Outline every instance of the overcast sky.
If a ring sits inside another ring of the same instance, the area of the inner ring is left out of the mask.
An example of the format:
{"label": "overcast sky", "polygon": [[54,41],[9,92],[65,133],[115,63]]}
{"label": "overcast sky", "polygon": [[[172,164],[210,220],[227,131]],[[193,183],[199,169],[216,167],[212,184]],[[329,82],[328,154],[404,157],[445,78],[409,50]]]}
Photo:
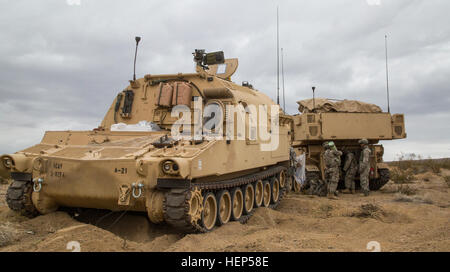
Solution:
{"label": "overcast sky", "polygon": [[210,51],[223,50],[228,58],[239,57],[239,69],[232,79],[237,83],[248,80],[256,88],[276,100],[276,7],[279,6],[280,24],[280,44],[284,49],[285,90],[287,113],[297,113],[297,100],[312,97],[311,86],[317,86],[316,96],[340,99],[355,99],[377,104],[387,111],[385,70],[384,35],[388,34],[390,70],[391,113],[405,113],[408,139],[384,142],[387,160],[395,159],[397,154],[414,152],[425,157],[450,157],[450,2],[446,0],[363,0],[224,1],[200,0],[167,1],[55,0],[44,1],[0,0],[0,153],[10,153],[38,143],[46,130],[89,130],[98,126],[117,93],[125,87],[132,76],[135,36],[142,36],[137,65],[138,78],[144,75],[195,71],[191,53],[198,47]]}

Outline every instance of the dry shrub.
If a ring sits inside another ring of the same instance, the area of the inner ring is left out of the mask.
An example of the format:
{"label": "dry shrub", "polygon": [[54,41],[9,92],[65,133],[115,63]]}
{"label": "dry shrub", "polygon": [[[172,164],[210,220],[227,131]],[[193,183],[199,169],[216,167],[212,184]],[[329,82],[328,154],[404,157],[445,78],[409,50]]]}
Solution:
{"label": "dry shrub", "polygon": [[5,223],[0,225],[0,247],[3,247],[9,245],[15,241],[16,239],[17,234],[17,230],[9,223]]}
{"label": "dry shrub", "polygon": [[353,217],[366,218],[370,218],[379,219],[384,216],[386,215],[384,211],[380,206],[373,204],[362,204],[357,211],[352,213],[351,216]]}
{"label": "dry shrub", "polygon": [[430,198],[426,196],[414,195],[412,196],[404,194],[399,192],[400,193],[397,193],[394,199],[394,201],[399,202],[411,202],[427,204],[433,204],[433,202]]}
{"label": "dry shrub", "polygon": [[418,190],[417,189],[412,187],[408,185],[399,185],[397,188],[397,192],[408,196],[414,195],[416,194]]}
{"label": "dry shrub", "polygon": [[424,159],[421,155],[417,155],[413,153],[407,154],[402,153],[398,156],[398,160],[390,163],[392,165],[396,167],[400,170],[405,171],[410,170],[413,175],[424,173],[428,171],[433,172],[431,173],[437,174],[441,173],[441,168],[450,169],[450,159],[431,159],[433,158]]}
{"label": "dry shrub", "polygon": [[420,162],[423,160],[421,156],[413,153],[407,154],[401,153],[397,161],[393,162],[392,164],[402,171],[409,171],[414,175],[422,173],[424,173],[427,171],[426,166],[422,163]]}
{"label": "dry shrub", "polygon": [[445,159],[441,160],[441,168],[447,169],[450,170],[450,159]]}
{"label": "dry shrub", "polygon": [[444,179],[448,186],[449,188],[450,186],[450,176],[445,176]]}
{"label": "dry shrub", "polygon": [[441,171],[441,164],[438,160],[428,159],[424,161],[424,163],[429,170],[431,170],[431,172],[435,174],[439,174]]}
{"label": "dry shrub", "polygon": [[411,183],[414,178],[412,171],[409,169],[403,170],[399,168],[395,168],[397,169],[392,169],[390,175],[390,179],[395,182],[394,183],[398,184]]}

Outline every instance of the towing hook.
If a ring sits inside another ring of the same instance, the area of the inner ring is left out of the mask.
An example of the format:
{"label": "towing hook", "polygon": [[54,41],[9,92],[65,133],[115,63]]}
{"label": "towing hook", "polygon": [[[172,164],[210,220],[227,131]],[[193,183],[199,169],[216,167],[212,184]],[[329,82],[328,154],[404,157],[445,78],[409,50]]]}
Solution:
{"label": "towing hook", "polygon": [[[137,199],[138,197],[139,199],[142,195],[142,190],[144,186],[142,183],[138,183],[136,186],[136,183],[133,183],[132,186],[132,196]],[[136,187],[138,190],[138,194],[136,194]]]}
{"label": "towing hook", "polygon": [[35,179],[37,178],[33,179],[33,191],[37,193],[41,191],[42,187],[42,184],[44,180],[41,178],[39,178]]}

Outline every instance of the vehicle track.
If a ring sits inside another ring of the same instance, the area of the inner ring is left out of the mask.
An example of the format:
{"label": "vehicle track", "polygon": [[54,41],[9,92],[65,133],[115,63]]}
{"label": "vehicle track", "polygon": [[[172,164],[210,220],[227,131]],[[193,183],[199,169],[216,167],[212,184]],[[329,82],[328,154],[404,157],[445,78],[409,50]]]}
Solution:
{"label": "vehicle track", "polygon": [[[190,188],[186,189],[170,189],[167,193],[166,191],[163,207],[164,207],[165,221],[170,225],[184,232],[199,232],[203,233],[209,231],[198,220],[196,221],[191,217],[190,208],[190,202],[194,189],[200,189],[204,197],[209,191],[216,195],[219,190],[228,190],[246,185],[251,184],[259,180],[266,180],[275,178],[281,171],[285,171],[288,169],[283,166],[275,166],[258,173],[224,181],[207,183],[192,183]],[[288,186],[284,186],[284,188],[280,188],[279,195],[277,202],[270,204],[269,207],[275,209],[279,204],[285,194]],[[248,214],[241,216],[238,221],[242,223],[246,223],[255,211],[256,207],[254,207],[252,211]]]}

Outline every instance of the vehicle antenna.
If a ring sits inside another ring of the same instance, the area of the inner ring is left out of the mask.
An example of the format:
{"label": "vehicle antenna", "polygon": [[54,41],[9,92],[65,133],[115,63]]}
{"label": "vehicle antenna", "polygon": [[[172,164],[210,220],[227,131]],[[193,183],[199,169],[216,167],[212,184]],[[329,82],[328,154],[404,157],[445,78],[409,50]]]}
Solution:
{"label": "vehicle antenna", "polygon": [[281,48],[281,61],[282,77],[282,84],[283,100],[283,109],[286,113],[285,102],[285,92],[284,75],[284,63],[283,52],[283,48]]}
{"label": "vehicle antenna", "polygon": [[278,106],[280,104],[279,91],[279,24],[278,5],[277,8],[277,102]]}
{"label": "vehicle antenna", "polygon": [[133,81],[136,81],[136,63],[137,53],[138,45],[141,39],[142,38],[137,36],[135,37],[136,43],[135,55],[134,62],[134,66]]}
{"label": "vehicle antenna", "polygon": [[315,91],[316,87],[313,86],[312,88],[313,94],[313,110],[312,110],[314,113],[315,109]]}
{"label": "vehicle antenna", "polygon": [[388,113],[390,113],[390,109],[389,92],[389,80],[388,63],[388,52],[387,39],[387,35],[385,35],[385,46],[386,64],[386,83],[387,93],[387,97]]}

